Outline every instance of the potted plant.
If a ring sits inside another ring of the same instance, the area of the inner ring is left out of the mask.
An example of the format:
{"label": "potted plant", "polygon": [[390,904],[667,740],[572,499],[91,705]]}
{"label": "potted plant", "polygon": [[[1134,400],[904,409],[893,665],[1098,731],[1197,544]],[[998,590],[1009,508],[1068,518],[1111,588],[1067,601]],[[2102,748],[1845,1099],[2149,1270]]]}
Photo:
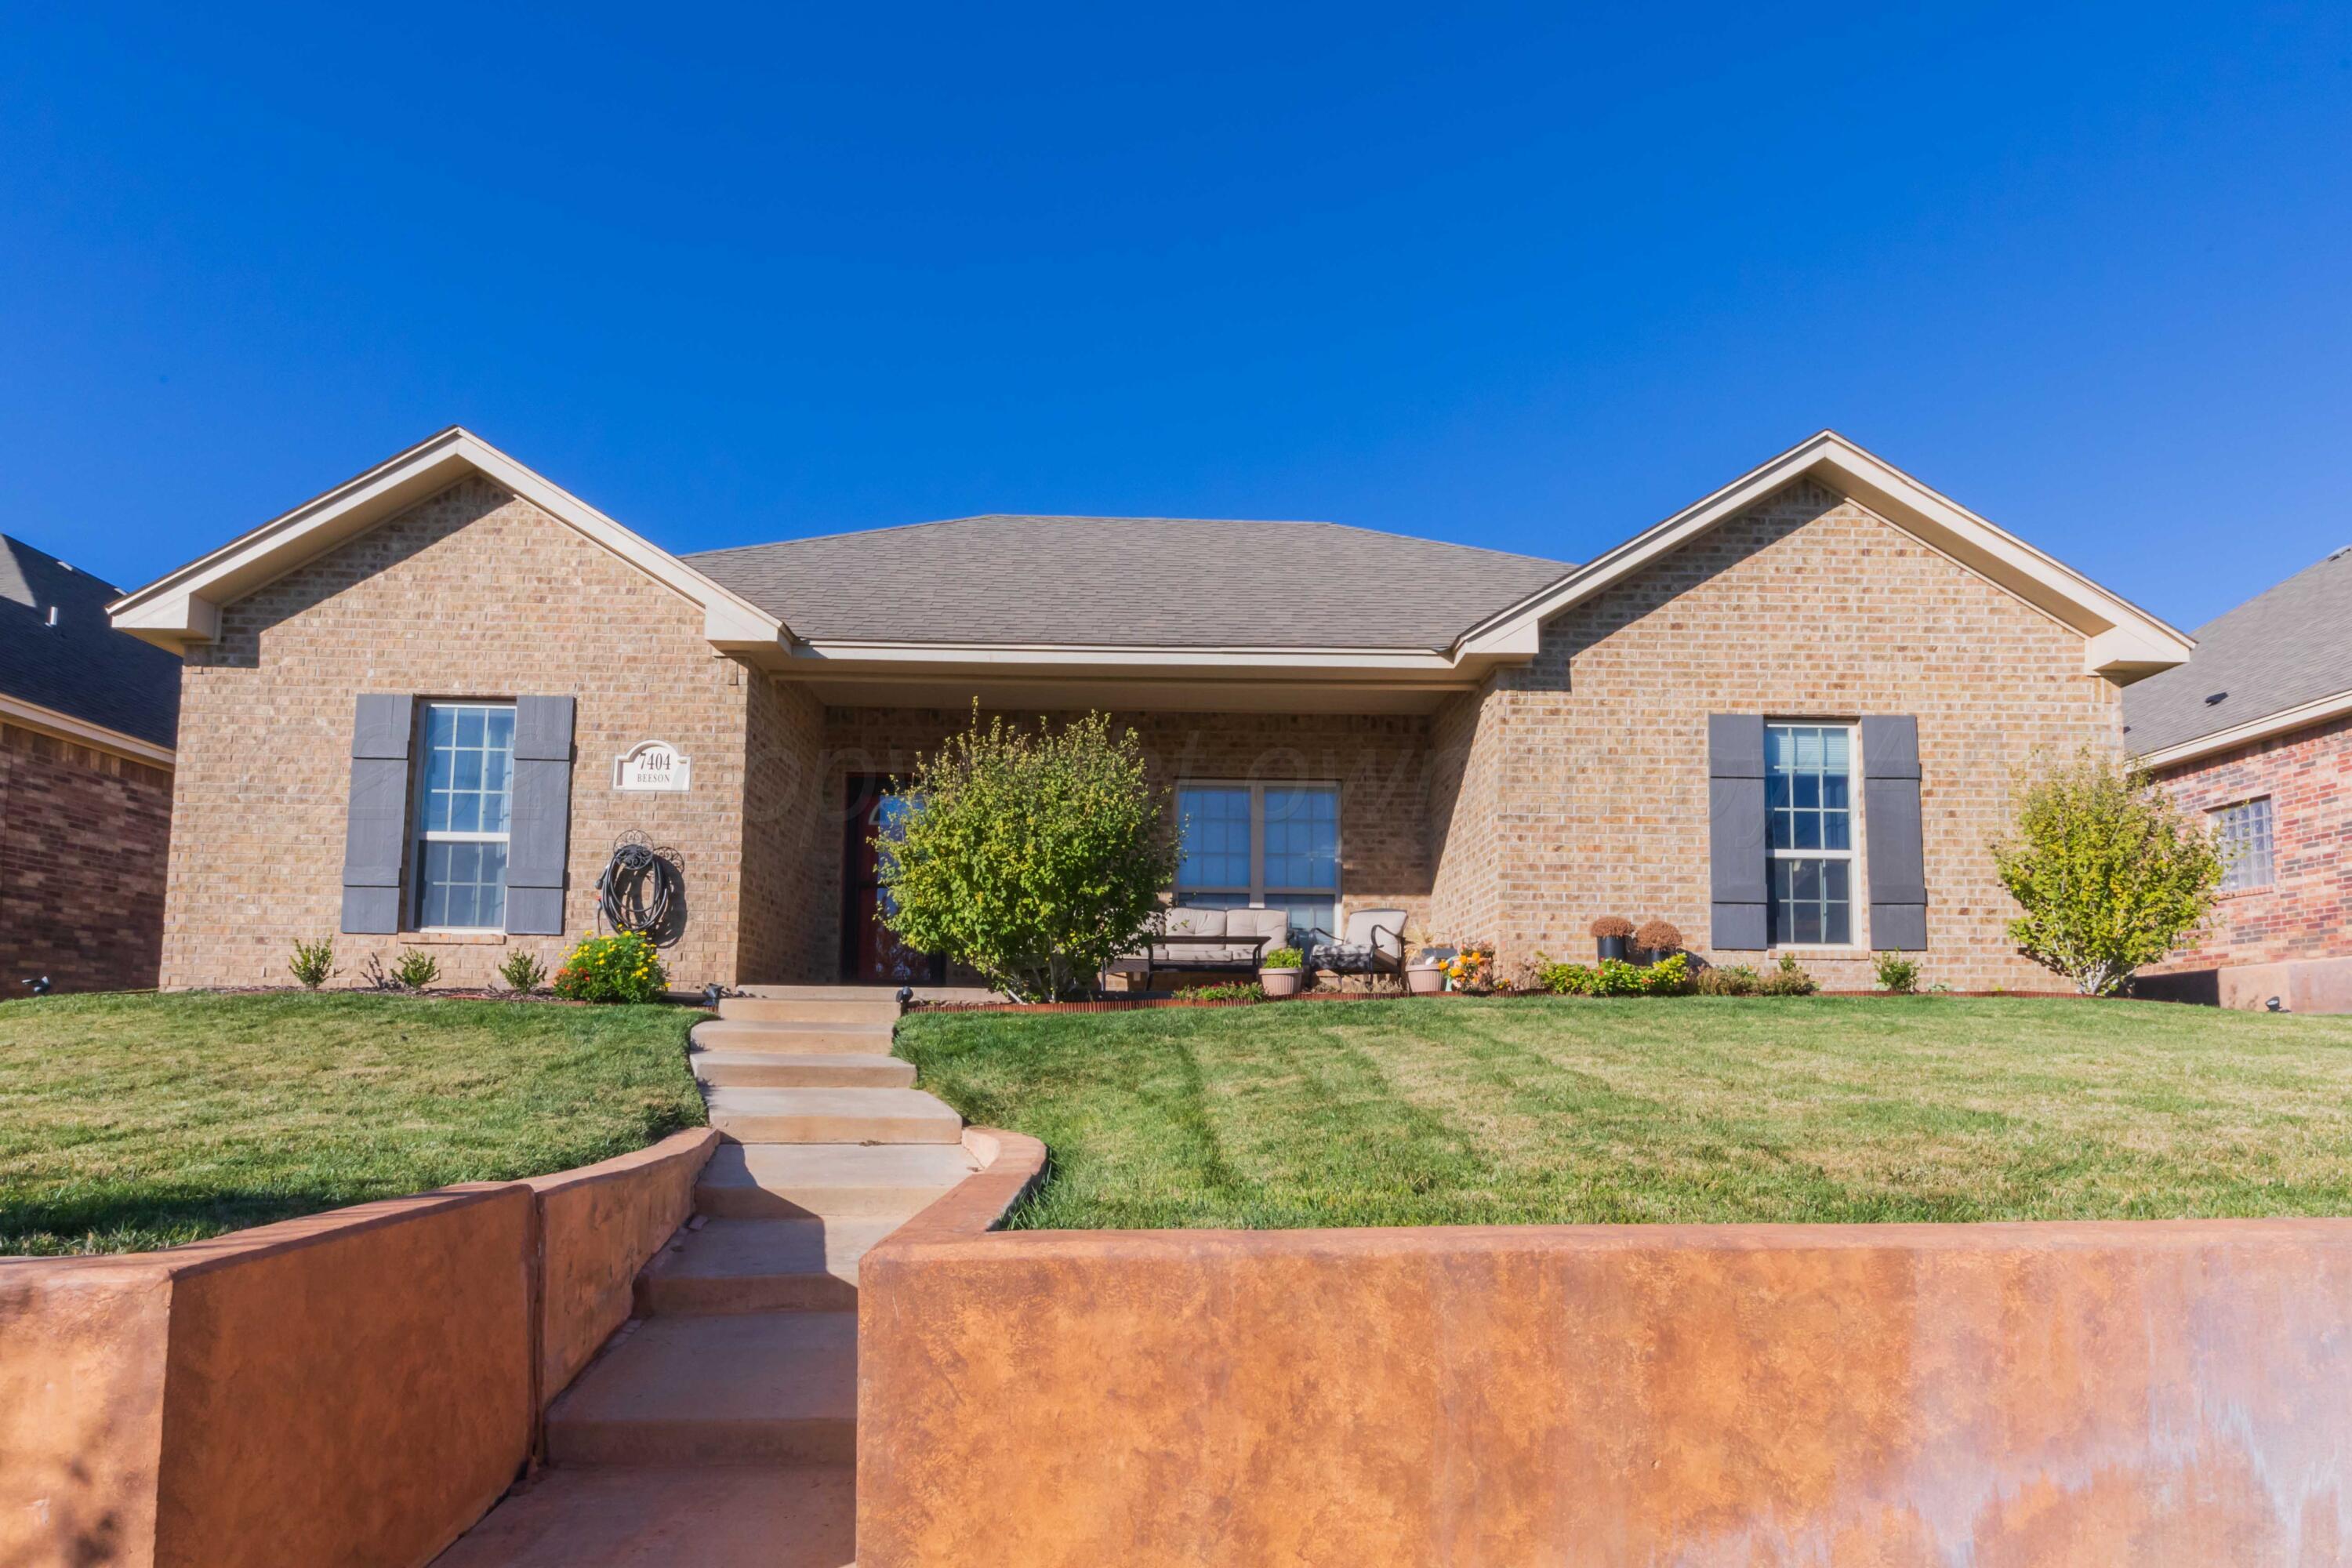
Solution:
{"label": "potted plant", "polygon": [[1492,989],[1493,948],[1486,944],[1472,944],[1465,947],[1447,963],[1444,971],[1451,989],[1483,995]]}
{"label": "potted plant", "polygon": [[1301,984],[1303,955],[1298,948],[1286,946],[1265,952],[1260,972],[1260,983],[1265,995],[1270,998],[1293,996],[1298,994]]}
{"label": "potted plant", "polygon": [[1410,994],[1421,995],[1440,994],[1444,988],[1448,963],[1455,955],[1455,950],[1438,947],[1423,947],[1417,951],[1404,972]]}
{"label": "potted plant", "polygon": [[1627,957],[1628,940],[1634,934],[1634,926],[1622,916],[1605,915],[1593,920],[1590,928],[1591,934],[1597,940],[1599,959],[1624,961]]}
{"label": "potted plant", "polygon": [[1652,918],[1644,922],[1634,934],[1633,946],[1648,954],[1648,961],[1654,963],[1681,950],[1684,937],[1677,927],[1662,918]]}

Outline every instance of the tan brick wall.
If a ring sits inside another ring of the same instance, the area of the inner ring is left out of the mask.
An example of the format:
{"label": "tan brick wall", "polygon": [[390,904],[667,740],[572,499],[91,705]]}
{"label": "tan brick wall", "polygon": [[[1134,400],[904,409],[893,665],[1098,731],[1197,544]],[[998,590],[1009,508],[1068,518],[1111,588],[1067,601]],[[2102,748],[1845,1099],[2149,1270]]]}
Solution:
{"label": "tan brick wall", "polygon": [[171,771],[14,725],[0,725],[0,997],[26,994],[24,983],[47,974],[57,992],[148,987],[156,984],[163,920],[165,865],[171,822]]}
{"label": "tan brick wall", "polygon": [[[459,483],[224,610],[220,639],[193,655],[185,673],[162,980],[172,986],[284,984],[292,941],[332,935],[347,984],[369,955],[423,946],[440,961],[444,985],[484,984],[509,952],[526,946],[553,963],[593,923],[594,883],[617,834],[636,827],[683,855],[688,913],[681,941],[665,954],[676,985],[737,979],[747,691],[760,678],[709,650],[698,609],[529,503],[477,477]],[[364,690],[483,699],[572,694],[578,700],[565,936],[437,941],[338,932],[354,695]],[[614,758],[646,738],[669,740],[692,760],[692,789],[680,795],[620,794],[610,784]]]}
{"label": "tan brick wall", "polygon": [[[1965,988],[2058,989],[2062,982],[2014,952],[2002,929],[2014,909],[1994,875],[1987,843],[2009,820],[2012,773],[2039,748],[2068,752],[2084,742],[2119,746],[2119,691],[2082,671],[2083,638],[1849,500],[1801,482],[1549,625],[1534,664],[1502,673],[1468,736],[1458,714],[1439,726],[1465,778],[1439,862],[1444,935],[1496,940],[1506,975],[1539,952],[1590,959],[1589,921],[1601,913],[1670,919],[1699,954],[1708,954],[1709,863],[1706,716],[1717,711],[1848,720],[1873,713],[1916,715],[1919,725],[1929,940],[1923,979]],[[1867,958],[1811,952],[1801,959],[1826,987],[1862,988],[1873,983]],[[1491,909],[1492,929],[1464,929]],[[1867,941],[1865,909],[1857,908],[1857,936]],[[1491,787],[1495,809],[1473,809]]]}
{"label": "tan brick wall", "polygon": [[2181,806],[2200,814],[2267,795],[2273,802],[2273,882],[2266,888],[2223,894],[2200,936],[2150,973],[2352,955],[2352,882],[2346,879],[2342,848],[2352,837],[2352,720],[2341,719],[2161,772],[2159,775]]}
{"label": "tan brick wall", "polygon": [[762,679],[750,700],[742,886],[743,913],[740,974],[747,984],[823,983],[835,979],[840,829],[837,806],[830,817],[825,811],[825,709],[803,685]]}
{"label": "tan brick wall", "polygon": [[[1415,921],[1426,918],[1429,903],[1426,821],[1430,760],[1429,721],[1419,717],[1139,713],[1112,715],[1115,728],[1134,728],[1147,753],[1152,780],[1162,786],[1192,780],[1332,781],[1341,786],[1341,909],[1404,907]],[[830,976],[838,967],[842,860],[848,778],[858,773],[902,774],[925,752],[970,722],[970,708],[827,709],[824,730],[823,825],[815,836],[824,963]],[[1034,723],[1034,715],[1006,715],[1016,721]]]}

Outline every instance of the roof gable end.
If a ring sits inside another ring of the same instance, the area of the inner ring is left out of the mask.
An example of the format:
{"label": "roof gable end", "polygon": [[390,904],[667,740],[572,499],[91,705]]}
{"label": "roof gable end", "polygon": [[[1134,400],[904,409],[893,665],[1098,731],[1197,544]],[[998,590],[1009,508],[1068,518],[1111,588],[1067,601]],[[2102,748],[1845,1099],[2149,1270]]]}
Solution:
{"label": "roof gable end", "polygon": [[1800,479],[1809,479],[1867,508],[1885,520],[2084,636],[2084,670],[2123,682],[2180,664],[2194,644],[2184,634],[1838,435],[1825,429],[1468,631],[1461,643],[1461,653],[1533,653],[1542,623],[1643,569]]}
{"label": "roof gable end", "polygon": [[218,637],[222,608],[472,474],[484,476],[598,543],[703,609],[708,640],[725,652],[782,651],[792,634],[780,621],[460,426],[452,426],[113,603],[108,612],[116,628],[175,652]]}

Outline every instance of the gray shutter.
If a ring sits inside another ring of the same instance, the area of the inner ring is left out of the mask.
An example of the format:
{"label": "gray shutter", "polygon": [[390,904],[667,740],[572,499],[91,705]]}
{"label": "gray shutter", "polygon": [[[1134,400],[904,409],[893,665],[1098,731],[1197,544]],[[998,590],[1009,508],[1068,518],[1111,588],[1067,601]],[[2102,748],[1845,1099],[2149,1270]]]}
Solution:
{"label": "gray shutter", "polygon": [[511,934],[562,934],[575,700],[564,697],[521,697],[517,701],[508,867],[505,929]]}
{"label": "gray shutter", "polygon": [[1711,948],[1717,951],[1753,951],[1767,947],[1767,849],[1764,774],[1764,723],[1761,716],[1710,715],[1707,720],[1710,820]]}
{"label": "gray shutter", "polygon": [[407,694],[361,693],[357,696],[352,748],[341,930],[349,934],[384,934],[400,930],[402,875],[407,849],[409,754],[414,716],[414,697]]}
{"label": "gray shutter", "polygon": [[1927,945],[1926,906],[1920,773],[1916,718],[1909,716],[1865,716],[1860,721],[1871,945],[1881,950],[1923,950]]}

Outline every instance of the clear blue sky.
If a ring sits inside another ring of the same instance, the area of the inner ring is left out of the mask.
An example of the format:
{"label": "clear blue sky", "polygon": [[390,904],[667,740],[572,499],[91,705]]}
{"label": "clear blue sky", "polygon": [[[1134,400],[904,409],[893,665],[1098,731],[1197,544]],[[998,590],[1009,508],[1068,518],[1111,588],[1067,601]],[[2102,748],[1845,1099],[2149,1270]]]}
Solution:
{"label": "clear blue sky", "polygon": [[131,586],[449,423],[464,423],[667,547],[685,550],[993,510],[1313,517],[1573,559],[1591,555],[1822,426],[1834,426],[2167,617],[2193,626],[2352,538],[2352,7],[1992,7],[1923,19],[1895,5],[1566,8],[813,6],[720,11],[640,5],[520,10],[11,6],[0,19],[0,527]]}

